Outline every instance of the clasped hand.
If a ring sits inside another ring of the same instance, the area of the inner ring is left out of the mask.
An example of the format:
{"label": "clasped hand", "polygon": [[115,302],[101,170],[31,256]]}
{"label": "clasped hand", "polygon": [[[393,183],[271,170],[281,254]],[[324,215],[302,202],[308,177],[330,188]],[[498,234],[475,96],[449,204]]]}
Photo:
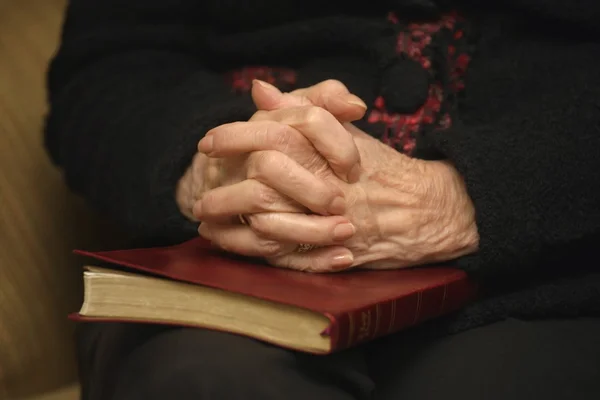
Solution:
{"label": "clasped hand", "polygon": [[[208,132],[198,145],[199,152],[178,186],[177,199],[181,210],[191,218],[202,221],[198,232],[224,250],[248,256],[262,257],[275,266],[318,272],[336,271],[358,266],[369,268],[397,268],[451,259],[476,250],[478,239],[473,207],[460,176],[450,164],[442,161],[424,161],[406,157],[354,127],[350,122],[362,118],[367,107],[340,82],[327,81],[309,88],[285,94],[268,84],[256,80],[251,94],[259,111],[248,121],[222,125]],[[308,252],[297,252],[300,243],[319,246]],[[247,224],[240,223],[240,215],[246,216]]]}

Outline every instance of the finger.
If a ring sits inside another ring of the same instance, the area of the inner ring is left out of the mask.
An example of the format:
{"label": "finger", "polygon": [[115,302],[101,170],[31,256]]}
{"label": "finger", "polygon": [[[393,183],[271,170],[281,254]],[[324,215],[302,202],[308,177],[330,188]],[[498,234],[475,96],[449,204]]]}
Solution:
{"label": "finger", "polygon": [[327,246],[335,244],[340,244],[351,238],[356,232],[355,226],[342,216],[329,216],[309,215],[302,213],[271,213],[264,213],[247,215],[251,228],[259,236],[267,239],[290,243],[300,243],[321,246]]}
{"label": "finger", "polygon": [[319,178],[286,155],[277,151],[262,151],[253,153],[248,157],[247,172],[248,179],[254,179],[259,181],[307,208],[317,214],[325,215],[329,214],[338,215],[345,213],[345,204],[344,195],[340,188]]}
{"label": "finger", "polygon": [[252,83],[252,88],[251,93],[254,104],[260,110],[271,110],[283,108],[292,107],[311,105],[311,104],[308,98],[304,96],[292,96],[282,93],[278,88],[271,84],[263,81],[255,79]]}
{"label": "finger", "polygon": [[305,96],[312,99],[318,94],[325,94],[340,95],[349,94],[350,92],[346,86],[341,81],[333,79],[327,79],[329,80],[322,81],[314,85],[292,91],[290,94],[299,95]]}
{"label": "finger", "polygon": [[337,80],[330,79],[307,88],[296,90],[288,94],[298,97],[300,96],[307,99],[313,105],[324,108],[342,122],[352,122],[363,118],[367,108],[366,104],[357,96],[351,93],[343,83]]}
{"label": "finger", "polygon": [[267,258],[270,264],[280,267],[307,272],[316,272],[320,273],[331,272],[335,272],[345,270],[352,268],[354,262],[354,258],[351,251],[344,247],[340,246],[331,246],[327,247],[319,248],[304,253],[292,252],[280,256]]}
{"label": "finger", "polygon": [[290,93],[283,93],[273,85],[263,81],[255,80],[252,87],[252,97],[257,109],[270,111],[271,110],[312,105],[324,108],[331,113],[337,119],[343,122],[350,122],[362,119],[367,109],[366,104],[357,96],[350,93],[344,84],[335,80],[328,80],[307,88],[294,91]]}
{"label": "finger", "polygon": [[229,252],[251,257],[262,257],[266,258],[273,257],[280,257],[287,253],[294,251],[298,246],[295,244],[288,244],[259,237],[250,227],[244,225],[230,224],[223,225],[206,223],[202,223],[198,230],[200,235],[222,249]]}
{"label": "finger", "polygon": [[212,157],[230,157],[262,150],[276,150],[287,154],[298,160],[290,154],[290,151],[301,150],[305,153],[309,150],[312,154],[316,151],[310,142],[304,135],[294,128],[276,121],[261,120],[256,121],[227,123],[212,129],[208,133],[198,144],[198,151]]}
{"label": "finger", "polygon": [[204,193],[201,199],[195,203],[192,210],[194,217],[203,222],[218,223],[224,223],[241,214],[251,214],[269,212],[307,212],[308,209],[299,205],[289,198],[281,194],[272,188],[254,179],[248,179],[241,182],[231,185],[219,187]]}
{"label": "finger", "polygon": [[332,114],[320,107],[309,106],[261,112],[256,112],[250,121],[273,120],[290,126],[301,132],[327,161],[337,176],[349,182],[355,182],[360,174],[360,156],[352,136],[339,121],[334,118]]}

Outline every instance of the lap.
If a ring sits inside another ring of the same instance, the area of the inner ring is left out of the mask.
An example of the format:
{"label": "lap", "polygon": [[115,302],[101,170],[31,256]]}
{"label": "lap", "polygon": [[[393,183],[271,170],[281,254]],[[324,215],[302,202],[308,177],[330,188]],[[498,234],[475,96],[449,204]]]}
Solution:
{"label": "lap", "polygon": [[596,382],[600,371],[600,319],[558,320],[528,322],[511,319],[451,336],[434,339],[421,334],[419,329],[400,334],[354,349],[329,356],[314,356],[289,351],[238,336],[198,329],[164,327],[130,324],[93,324],[81,326],[79,337],[81,365],[85,400],[157,399],[174,398],[183,399],[306,399],[370,399],[378,400],[399,399],[515,399],[537,397],[548,399],[569,398],[599,398],[600,386]]}
{"label": "lap", "polygon": [[102,324],[80,328],[80,349],[85,400],[128,400],[143,399],[152,400],[176,398],[181,400],[224,399],[325,399],[338,400],[369,399],[373,388],[361,349],[355,349],[328,356],[309,355],[286,350],[250,339],[230,334],[199,329],[146,326],[131,324]]}
{"label": "lap", "polygon": [[384,339],[374,344],[369,355],[372,375],[377,387],[377,398],[388,399],[458,399],[465,400],[485,398],[489,400],[510,399],[515,400],[537,398],[548,400],[572,398],[583,399],[600,398],[600,319],[595,318],[526,321],[511,319],[461,333],[436,339],[420,337],[418,330]]}

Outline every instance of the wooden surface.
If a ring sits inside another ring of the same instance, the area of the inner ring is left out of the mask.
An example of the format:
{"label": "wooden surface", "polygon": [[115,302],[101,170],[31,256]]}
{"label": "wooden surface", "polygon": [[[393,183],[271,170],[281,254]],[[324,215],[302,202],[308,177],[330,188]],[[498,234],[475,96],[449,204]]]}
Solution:
{"label": "wooden surface", "polygon": [[0,0],[0,399],[16,399],[22,396],[46,392],[76,380],[74,357],[73,324],[66,320],[66,314],[80,308],[81,272],[79,262],[71,254],[72,248],[98,244],[106,228],[87,210],[82,201],[66,191],[60,172],[50,162],[43,147],[42,122],[46,111],[44,85],[47,63],[56,48],[65,0]]}

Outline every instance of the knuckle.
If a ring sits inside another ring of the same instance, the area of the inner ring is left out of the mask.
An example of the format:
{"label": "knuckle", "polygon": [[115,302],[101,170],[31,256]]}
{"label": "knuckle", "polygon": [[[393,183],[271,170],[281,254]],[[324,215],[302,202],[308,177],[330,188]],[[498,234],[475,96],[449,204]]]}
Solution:
{"label": "knuckle", "polygon": [[264,209],[265,211],[270,210],[281,200],[280,194],[273,189],[269,187],[261,185],[258,189],[255,197],[258,204],[256,204],[260,209]]}
{"label": "knuckle", "polygon": [[276,241],[270,240],[260,240],[258,245],[260,249],[261,254],[266,257],[274,257],[282,253],[282,244]]}
{"label": "knuckle", "polygon": [[270,172],[279,168],[284,168],[287,166],[286,157],[282,157],[282,153],[275,151],[266,151],[262,153],[262,158],[260,163],[263,173],[266,174]]}
{"label": "knuckle", "polygon": [[334,92],[336,93],[348,91],[347,87],[340,81],[335,79],[329,79],[322,82],[322,86],[324,91],[330,92]]}
{"label": "knuckle", "polygon": [[358,151],[354,143],[351,138],[348,138],[347,143],[338,147],[338,151],[335,158],[330,161],[338,166],[351,167],[360,162],[360,156]]}
{"label": "knuckle", "polygon": [[329,112],[320,107],[312,106],[306,109],[305,114],[305,120],[307,124],[317,124],[329,121],[331,116]]}

